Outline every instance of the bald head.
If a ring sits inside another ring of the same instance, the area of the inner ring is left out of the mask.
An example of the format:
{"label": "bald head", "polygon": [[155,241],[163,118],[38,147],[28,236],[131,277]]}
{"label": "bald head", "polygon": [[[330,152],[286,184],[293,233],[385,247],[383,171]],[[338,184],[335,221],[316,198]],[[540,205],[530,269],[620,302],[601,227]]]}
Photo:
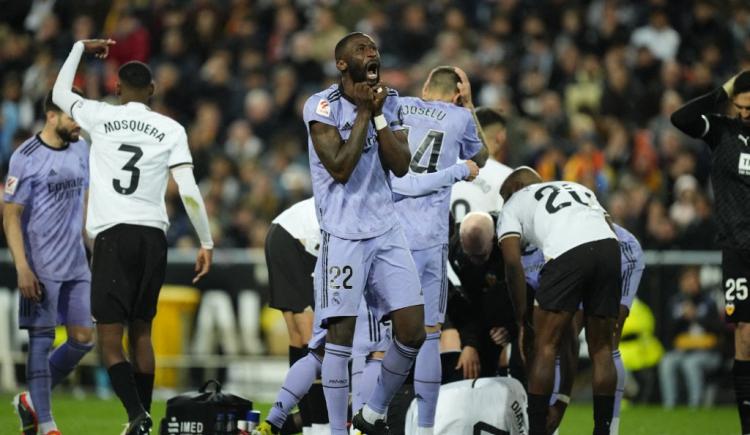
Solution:
{"label": "bald head", "polygon": [[488,260],[492,251],[495,232],[495,227],[493,219],[488,213],[482,212],[471,212],[465,216],[461,223],[459,231],[462,249],[474,264],[482,264]]}
{"label": "bald head", "polygon": [[533,169],[527,166],[521,166],[516,169],[506,178],[501,187],[500,194],[502,196],[503,200],[507,202],[510,197],[514,193],[529,185],[543,182],[542,181],[541,176]]}

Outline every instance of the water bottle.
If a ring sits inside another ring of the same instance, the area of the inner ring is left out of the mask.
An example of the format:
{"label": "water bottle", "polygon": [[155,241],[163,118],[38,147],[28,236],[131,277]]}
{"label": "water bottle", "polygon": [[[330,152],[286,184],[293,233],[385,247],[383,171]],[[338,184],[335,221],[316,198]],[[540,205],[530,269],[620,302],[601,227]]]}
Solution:
{"label": "water bottle", "polygon": [[255,429],[260,423],[260,411],[256,410],[248,411],[246,415],[247,427],[248,433]]}

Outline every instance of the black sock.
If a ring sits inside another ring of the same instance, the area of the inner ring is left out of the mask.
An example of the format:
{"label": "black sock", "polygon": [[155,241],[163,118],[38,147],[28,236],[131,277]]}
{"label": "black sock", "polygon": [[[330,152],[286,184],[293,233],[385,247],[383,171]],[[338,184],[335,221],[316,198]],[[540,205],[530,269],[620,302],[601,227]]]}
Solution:
{"label": "black sock", "polygon": [[750,433],[750,361],[744,361],[734,360],[732,372],[733,381],[737,406],[739,414],[742,432],[744,434]]}
{"label": "black sock", "polygon": [[[276,432],[282,435],[298,434],[303,431],[302,427],[302,419],[300,413],[295,413],[289,414],[287,418],[280,429]],[[275,428],[272,424],[271,427]]]}
{"label": "black sock", "polygon": [[300,347],[290,346],[288,347],[289,354],[289,366],[291,367],[294,363],[300,359],[304,358],[308,354],[308,350],[307,346]]}
{"label": "black sock", "polygon": [[441,383],[444,384],[456,381],[463,380],[463,374],[462,370],[456,370],[455,368],[458,363],[461,353],[460,351],[451,351],[447,352],[444,352],[440,354],[442,370],[442,378]]}
{"label": "black sock", "polygon": [[311,387],[307,395],[309,399],[310,414],[311,423],[316,424],[324,424],[329,423],[328,414],[324,395],[322,385],[318,380]]}
{"label": "black sock", "polygon": [[610,427],[614,410],[614,396],[594,395],[593,397],[594,413],[594,435],[609,435],[610,431]]}
{"label": "black sock", "polygon": [[535,394],[528,394],[528,405],[529,431],[529,435],[546,435],[546,422],[550,399],[550,394],[539,395]]}
{"label": "black sock", "polygon": [[129,421],[132,421],[145,411],[140,401],[132,366],[129,362],[124,361],[111,366],[108,370],[108,372],[113,390],[120,400],[127,411]]}
{"label": "black sock", "polygon": [[147,412],[151,413],[151,407],[154,379],[154,374],[151,374],[135,372],[134,375],[135,383],[137,388],[140,401],[143,407]]}

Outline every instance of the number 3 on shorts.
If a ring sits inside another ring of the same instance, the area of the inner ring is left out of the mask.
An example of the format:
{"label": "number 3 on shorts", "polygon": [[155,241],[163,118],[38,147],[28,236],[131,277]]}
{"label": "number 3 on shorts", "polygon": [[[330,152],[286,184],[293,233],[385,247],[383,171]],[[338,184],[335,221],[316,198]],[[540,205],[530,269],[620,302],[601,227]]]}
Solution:
{"label": "number 3 on shorts", "polygon": [[725,285],[726,290],[725,297],[727,302],[738,300],[742,301],[747,299],[748,293],[747,278],[741,277],[743,278],[730,279],[732,278],[726,280]]}

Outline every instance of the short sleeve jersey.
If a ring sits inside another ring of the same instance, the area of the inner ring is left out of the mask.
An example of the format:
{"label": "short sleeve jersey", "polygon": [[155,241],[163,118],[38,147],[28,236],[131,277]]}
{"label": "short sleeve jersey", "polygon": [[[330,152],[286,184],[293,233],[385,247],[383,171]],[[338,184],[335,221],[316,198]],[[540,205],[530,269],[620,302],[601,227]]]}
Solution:
{"label": "short sleeve jersey", "polygon": [[88,208],[87,231],[92,236],[115,225],[124,223],[155,227],[166,231],[169,224],[165,204],[165,195],[170,169],[182,165],[192,165],[192,159],[188,146],[185,129],[177,122],[166,116],[154,112],[144,104],[133,102],[122,105],[114,105],[80,98],[71,108],[72,116],[91,136],[92,144],[90,157],[91,183]]}
{"label": "short sleeve jersey", "polygon": [[312,255],[317,256],[319,249],[321,240],[320,229],[315,211],[314,198],[309,198],[293,205],[277,216],[272,222],[278,224],[283,228],[294,238],[298,240],[305,246],[305,250]]}
{"label": "short sleeve jersey", "polygon": [[503,200],[499,192],[503,182],[512,171],[509,167],[491,158],[490,158],[480,170],[476,178],[472,181],[461,181],[453,185],[451,196],[451,210],[457,222],[461,222],[464,216],[470,212],[491,212],[500,210],[503,204]]}
{"label": "short sleeve jersey", "polygon": [[[379,155],[379,145],[374,123],[370,122],[362,154],[348,181],[344,183],[337,182],[325,168],[315,150],[310,132],[311,123],[318,122],[335,127],[344,141],[348,140],[357,115],[357,107],[343,95],[337,83],[327,89],[309,97],[304,106],[303,117],[309,135],[308,144],[311,173],[316,210],[321,229],[340,238],[354,240],[370,238],[383,234],[397,224],[389,173],[384,167]],[[403,130],[402,122],[399,116],[399,96],[395,90],[390,90],[383,107],[383,114],[390,128],[394,131]]]}
{"label": "short sleeve jersey", "polygon": [[717,114],[707,114],[702,116],[705,122],[705,130],[702,137],[712,150],[712,163],[710,172],[714,195],[715,216],[718,224],[718,242],[722,247],[746,249],[750,249],[750,200],[750,132],[750,128],[744,126],[740,120]]}
{"label": "short sleeve jersey", "polygon": [[605,218],[605,213],[593,193],[586,187],[576,183],[556,181],[530,185],[514,193],[502,208],[498,233],[498,240],[511,236],[521,236],[522,245],[529,244],[539,247],[547,260],[553,259],[576,247],[590,242],[610,238],[617,239]]}
{"label": "short sleeve jersey", "polygon": [[[412,97],[401,97],[401,112],[404,126],[408,131],[408,137],[411,156],[409,171],[415,174],[430,173],[445,169],[455,164],[459,158],[465,160],[471,158],[481,150],[482,146],[472,114],[469,110],[451,103],[436,101],[428,101]],[[451,189],[447,187],[435,193],[417,197],[406,197],[396,203],[396,209],[406,236],[412,250],[420,250],[448,242],[448,217]]]}
{"label": "short sleeve jersey", "polygon": [[39,278],[59,281],[88,279],[89,271],[83,240],[84,194],[89,185],[88,146],[83,139],[60,148],[50,147],[37,135],[24,142],[12,155],[5,187],[4,201],[24,206],[21,223],[26,255],[32,269]]}

